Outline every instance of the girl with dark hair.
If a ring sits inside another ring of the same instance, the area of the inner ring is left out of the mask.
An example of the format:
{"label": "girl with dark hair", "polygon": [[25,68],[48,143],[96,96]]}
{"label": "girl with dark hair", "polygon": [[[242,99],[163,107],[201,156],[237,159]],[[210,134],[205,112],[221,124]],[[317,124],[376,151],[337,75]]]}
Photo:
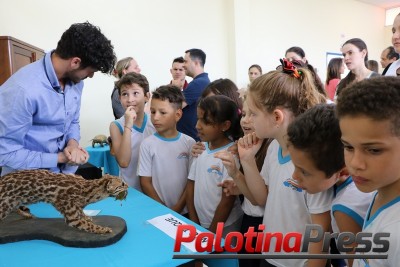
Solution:
{"label": "girl with dark hair", "polygon": [[332,58],[328,64],[327,70],[327,74],[325,86],[325,89],[329,98],[329,99],[334,100],[335,92],[336,92],[336,88],[339,83],[341,79],[341,74],[345,73],[344,72],[344,67],[343,58]]}
{"label": "girl with dark hair", "polygon": [[222,78],[214,81],[209,84],[204,90],[202,94],[202,98],[214,95],[224,95],[228,97],[233,100],[241,112],[243,103],[239,96],[238,88],[234,82],[229,79],[222,79]]}
{"label": "girl with dark hair", "polygon": [[195,222],[215,233],[218,222],[225,223],[223,232],[224,236],[228,233],[234,231],[239,231],[240,229],[243,212],[240,205],[240,199],[236,196],[226,196],[217,185],[227,179],[232,179],[228,174],[221,160],[214,157],[214,154],[219,151],[225,151],[236,143],[232,140],[236,140],[241,136],[240,119],[236,105],[232,100],[225,96],[219,95],[215,95],[200,99],[197,109],[197,121],[196,128],[200,138],[205,145],[206,151],[193,160],[188,178],[187,189],[187,206],[189,213],[189,218]]}

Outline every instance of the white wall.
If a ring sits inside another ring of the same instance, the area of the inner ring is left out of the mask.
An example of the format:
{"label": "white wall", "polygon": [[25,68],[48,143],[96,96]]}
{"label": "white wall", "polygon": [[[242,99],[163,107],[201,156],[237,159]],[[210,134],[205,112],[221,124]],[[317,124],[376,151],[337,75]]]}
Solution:
{"label": "white wall", "polygon": [[277,1],[247,0],[250,17],[248,15],[247,28],[236,34],[241,34],[246,41],[247,49],[237,55],[241,64],[238,68],[238,75],[237,80],[242,83],[247,81],[246,73],[249,65],[256,63],[260,64],[264,71],[275,69],[279,62],[279,58],[284,57],[285,50],[292,46],[299,46],[303,48],[310,63],[318,69],[320,77],[324,82],[326,74],[326,52],[339,52],[342,45],[346,40],[357,37],[365,41],[369,50],[369,59],[379,60],[381,51],[387,46],[384,39],[385,10],[377,7],[356,1],[341,0],[331,1],[310,0],[300,1],[291,0],[287,1]]}
{"label": "white wall", "polygon": [[[169,69],[173,58],[183,55],[185,50],[191,48],[202,48],[207,54],[206,70],[210,75],[211,80],[219,78],[231,78],[240,86],[247,83],[247,67],[254,63],[258,63],[266,70],[274,69],[287,48],[294,45],[303,47],[311,64],[318,68],[322,79],[325,77],[325,52],[340,52],[341,45],[345,40],[355,37],[361,37],[367,43],[371,59],[379,60],[381,51],[390,44],[384,28],[385,11],[382,9],[356,1],[344,0],[329,1],[311,0],[298,1],[292,0],[280,1],[250,0],[204,0],[200,1],[188,0],[122,0],[116,1],[94,0],[70,0],[66,1],[42,0],[31,1],[27,0],[0,0],[0,35],[9,35],[48,51],[54,48],[61,35],[72,23],[88,21],[100,27],[104,33],[113,43],[118,58],[132,56],[136,58],[144,74],[149,80],[151,89],[168,82],[170,78]],[[97,72],[94,77],[85,81],[81,112],[82,145],[87,146],[94,135],[103,133],[108,135],[108,127],[113,118],[110,97],[113,86],[114,78]]]}

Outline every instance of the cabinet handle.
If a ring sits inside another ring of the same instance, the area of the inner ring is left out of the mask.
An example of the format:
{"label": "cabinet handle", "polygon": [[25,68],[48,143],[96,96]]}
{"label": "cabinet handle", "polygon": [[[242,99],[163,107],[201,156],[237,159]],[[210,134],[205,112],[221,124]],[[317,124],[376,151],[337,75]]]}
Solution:
{"label": "cabinet handle", "polygon": [[32,55],[31,59],[32,57],[32,62],[36,61],[36,52],[32,52],[31,55]]}

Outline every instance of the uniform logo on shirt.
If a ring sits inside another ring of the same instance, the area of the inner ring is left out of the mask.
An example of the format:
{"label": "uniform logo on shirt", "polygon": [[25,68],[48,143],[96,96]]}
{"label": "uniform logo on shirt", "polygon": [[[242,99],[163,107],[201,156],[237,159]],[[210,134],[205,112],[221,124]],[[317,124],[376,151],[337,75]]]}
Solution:
{"label": "uniform logo on shirt", "polygon": [[182,152],[182,154],[181,152],[177,158],[178,159],[188,159],[189,158],[189,154],[186,152]]}
{"label": "uniform logo on shirt", "polygon": [[303,191],[302,188],[300,188],[294,179],[290,178],[289,178],[283,182],[284,186],[285,186],[292,189],[293,190],[298,191],[296,192],[301,192]]}
{"label": "uniform logo on shirt", "polygon": [[221,176],[223,175],[219,166],[215,165],[211,165],[211,167],[207,169],[208,174],[209,173],[213,173],[218,175]]}

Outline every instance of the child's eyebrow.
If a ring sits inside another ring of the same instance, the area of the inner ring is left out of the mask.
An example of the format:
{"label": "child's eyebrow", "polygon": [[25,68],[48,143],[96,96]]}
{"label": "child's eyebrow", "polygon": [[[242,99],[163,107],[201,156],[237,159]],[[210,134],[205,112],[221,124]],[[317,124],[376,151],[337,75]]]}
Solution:
{"label": "child's eyebrow", "polygon": [[[379,145],[383,145],[386,143],[377,141],[375,142],[371,142],[363,143],[360,145],[364,146],[368,146]],[[345,145],[350,145],[349,143],[342,139],[341,138],[341,142]]]}

